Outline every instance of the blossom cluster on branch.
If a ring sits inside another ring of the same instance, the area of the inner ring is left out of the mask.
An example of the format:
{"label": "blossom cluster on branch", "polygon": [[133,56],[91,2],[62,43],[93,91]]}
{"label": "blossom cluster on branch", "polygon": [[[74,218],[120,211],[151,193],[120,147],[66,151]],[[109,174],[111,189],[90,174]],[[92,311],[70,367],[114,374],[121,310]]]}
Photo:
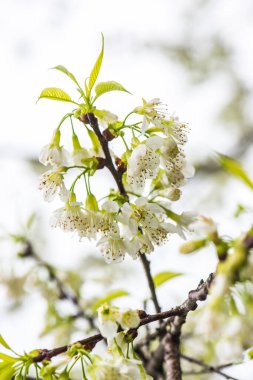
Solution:
{"label": "blossom cluster on branch", "polygon": [[[52,167],[41,176],[39,187],[46,201],[52,201],[58,194],[65,205],[54,212],[51,222],[52,227],[59,227],[66,231],[76,232],[80,238],[95,239],[107,263],[122,261],[127,253],[135,259],[141,254],[153,252],[155,245],[159,246],[166,242],[170,234],[176,233],[182,236],[194,219],[194,215],[186,212],[179,215],[171,210],[170,204],[180,198],[181,187],[189,177],[193,176],[193,169],[186,160],[183,147],[187,140],[188,126],[176,117],[168,114],[165,106],[156,97],[150,101],[143,100],[143,104],[134,108],[121,120],[109,111],[95,108],[95,100],[109,91],[117,90],[127,92],[118,82],[101,82],[96,85],[94,95],[93,90],[102,62],[103,48],[89,77],[85,82],[85,91],[81,88],[73,75],[63,66],[55,67],[70,77],[78,87],[83,103],[74,102],[63,90],[52,88],[44,89],[39,98],[47,98],[73,103],[78,107],[65,115],[54,132],[51,142],[42,149],[39,159],[42,164]],[[109,169],[119,187],[104,193],[104,203],[98,202],[92,190],[92,177],[96,172],[105,168]],[[61,128],[65,120],[71,121],[69,125],[72,130],[72,152],[67,152],[61,140]],[[85,202],[80,202],[77,198],[75,187],[79,180],[83,180],[82,198],[86,198]],[[117,140],[117,154],[110,145],[110,140]],[[74,179],[68,189],[65,184],[68,175]],[[77,134],[74,124],[75,119],[82,123]],[[81,144],[81,137],[85,136],[85,144]]]}

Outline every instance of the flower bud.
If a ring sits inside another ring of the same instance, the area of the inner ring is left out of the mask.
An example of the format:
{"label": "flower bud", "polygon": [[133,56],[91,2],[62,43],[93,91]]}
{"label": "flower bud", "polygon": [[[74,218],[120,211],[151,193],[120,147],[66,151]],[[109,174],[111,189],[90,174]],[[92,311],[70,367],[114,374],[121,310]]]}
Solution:
{"label": "flower bud", "polygon": [[93,194],[89,194],[86,199],[85,205],[86,209],[91,210],[89,211],[93,211],[95,212],[99,210],[98,205],[96,198]]}
{"label": "flower bud", "polygon": [[184,254],[188,254],[196,251],[207,245],[208,240],[206,239],[200,239],[202,240],[197,240],[188,242],[180,246],[180,252]]}

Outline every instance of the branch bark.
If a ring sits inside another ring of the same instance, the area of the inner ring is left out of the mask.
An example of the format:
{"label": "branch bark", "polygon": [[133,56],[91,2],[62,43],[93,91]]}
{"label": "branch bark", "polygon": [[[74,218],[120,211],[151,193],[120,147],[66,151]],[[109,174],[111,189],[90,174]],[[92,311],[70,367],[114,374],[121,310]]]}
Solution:
{"label": "branch bark", "polygon": [[150,262],[147,258],[145,254],[141,254],[140,257],[146,276],[148,282],[149,290],[150,288],[151,297],[155,307],[155,309],[157,313],[161,312],[161,308],[159,304],[157,296],[153,279],[151,273]]}
{"label": "branch bark", "polygon": [[204,368],[205,371],[201,372],[202,373],[206,373],[210,372],[218,374],[228,380],[240,380],[238,379],[233,377],[229,375],[224,373],[221,369],[227,367],[234,365],[235,364],[231,363],[223,365],[217,367],[209,365],[200,360],[194,358],[181,354],[181,358]]}
{"label": "branch bark", "polygon": [[[141,320],[139,326],[135,329],[131,329],[127,332],[133,336],[135,331],[137,331],[140,327],[153,322],[163,320],[168,318],[177,316],[184,318],[191,311],[196,309],[198,305],[197,304],[198,301],[202,301],[206,299],[210,285],[214,278],[212,273],[205,282],[203,281],[196,289],[189,292],[188,297],[182,304],[171,309],[170,310],[154,314],[148,315],[144,312],[140,312],[140,316]],[[50,360],[54,357],[67,351],[71,345],[67,345],[59,347],[50,350],[44,349],[40,350],[40,354],[36,356],[33,360],[35,362],[40,362],[44,360]],[[98,342],[102,340],[103,336],[101,334],[97,334],[90,337],[81,340],[74,343],[79,343],[84,346],[84,348],[88,350],[92,350]]]}

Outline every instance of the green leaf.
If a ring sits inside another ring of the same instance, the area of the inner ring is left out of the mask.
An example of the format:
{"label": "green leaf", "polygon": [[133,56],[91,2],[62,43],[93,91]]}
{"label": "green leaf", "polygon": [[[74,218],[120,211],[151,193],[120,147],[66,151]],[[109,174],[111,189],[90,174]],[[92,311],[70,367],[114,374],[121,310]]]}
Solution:
{"label": "green leaf", "polygon": [[153,282],[154,280],[155,287],[158,287],[164,283],[172,279],[173,278],[177,277],[182,275],[182,273],[170,272],[168,272],[164,271],[166,272],[161,272],[157,274],[153,277]]}
{"label": "green leaf", "polygon": [[249,177],[246,172],[243,168],[240,163],[233,159],[227,156],[220,154],[219,153],[218,160],[219,162],[227,172],[231,173],[234,176],[240,179],[248,186],[253,190],[253,182]]}
{"label": "green leaf", "polygon": [[1,345],[6,348],[6,349],[11,350],[10,346],[9,346],[0,333],[0,345]]}
{"label": "green leaf", "polygon": [[60,71],[66,75],[79,87],[79,85],[74,75],[70,72],[65,67],[61,65],[58,65],[52,68],[53,69]]}
{"label": "green leaf", "polygon": [[101,51],[93,68],[90,74],[89,79],[88,88],[89,86],[89,92],[91,91],[96,81],[99,74],[103,59],[104,49],[104,38],[102,33],[102,46]]}
{"label": "green leaf", "polygon": [[97,84],[95,88],[96,98],[108,92],[113,91],[121,91],[129,93],[131,93],[125,89],[122,85],[117,82],[113,81],[108,81],[106,82],[101,82]]}
{"label": "green leaf", "polygon": [[61,65],[58,65],[52,68],[53,69],[60,71],[66,75],[78,86],[78,90],[83,98],[84,96],[84,92],[82,88],[81,87],[73,74],[67,70],[67,68]]}
{"label": "green leaf", "polygon": [[117,298],[124,297],[122,296],[127,296],[129,293],[123,290],[116,290],[109,292],[106,296],[97,300],[92,306],[92,310],[95,311],[102,305],[105,303],[108,303]]}
{"label": "green leaf", "polygon": [[13,363],[14,363],[18,360],[20,359],[16,358],[10,356],[3,353],[0,353],[0,359],[6,362]]}
{"label": "green leaf", "polygon": [[69,102],[75,103],[67,93],[61,89],[52,87],[53,88],[45,88],[41,93],[38,99],[39,100],[43,98],[60,101]]}
{"label": "green leaf", "polygon": [[0,369],[0,376],[1,380],[12,380],[14,373],[15,375],[16,369],[12,367],[5,367],[7,368]]}

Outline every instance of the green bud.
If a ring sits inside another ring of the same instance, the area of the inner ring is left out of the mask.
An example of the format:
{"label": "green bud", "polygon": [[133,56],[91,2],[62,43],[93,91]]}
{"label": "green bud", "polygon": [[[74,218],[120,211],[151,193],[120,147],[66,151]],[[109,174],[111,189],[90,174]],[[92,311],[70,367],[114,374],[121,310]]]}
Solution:
{"label": "green bud", "polygon": [[89,129],[88,132],[88,134],[91,140],[93,147],[94,151],[97,153],[99,153],[100,149],[100,143],[97,136],[94,131]]}
{"label": "green bud", "polygon": [[76,134],[74,134],[72,135],[72,139],[73,149],[74,151],[82,149],[81,145],[80,144],[79,140]]}
{"label": "green bud", "polygon": [[[57,368],[57,367],[50,364],[48,365],[47,365],[41,368],[40,374],[43,376],[48,376],[46,377],[45,378],[46,379],[50,379],[54,378],[52,376],[55,372]],[[42,378],[44,379],[44,377]]]}
{"label": "green bud", "polygon": [[196,251],[206,246],[208,242],[208,240],[206,239],[200,239],[202,240],[197,240],[188,242],[180,246],[180,252],[184,254],[188,254]]}
{"label": "green bud", "polygon": [[28,353],[29,358],[30,357],[33,358],[39,355],[40,354],[40,350],[39,349],[35,349],[31,351]]}
{"label": "green bud", "polygon": [[60,143],[61,134],[59,129],[57,128],[54,132],[51,142],[50,146],[51,144],[51,146],[55,146],[59,147]]}
{"label": "green bud", "polygon": [[86,199],[85,206],[87,210],[88,208],[88,210],[96,212],[99,211],[98,203],[97,202],[96,198],[93,194],[89,194]]}
{"label": "green bud", "polygon": [[71,192],[69,199],[69,201],[67,202],[71,203],[75,203],[76,201],[76,194],[73,192]]}
{"label": "green bud", "polygon": [[225,242],[221,240],[217,245],[216,243],[216,250],[219,260],[223,260],[226,259],[228,252],[229,247],[227,243],[228,242]]}
{"label": "green bud", "polygon": [[80,118],[83,112],[81,108],[78,108],[74,113],[74,117],[78,119]]}
{"label": "green bud", "polygon": [[134,136],[131,141],[131,145],[133,149],[137,147],[140,143],[140,140],[136,137]]}
{"label": "green bud", "polygon": [[80,344],[82,343],[76,342],[78,343],[75,343],[72,345],[71,346],[68,350],[67,353],[70,357],[72,357],[78,354],[78,350],[82,349],[84,347]]}
{"label": "green bud", "polygon": [[181,194],[181,190],[176,188],[175,188],[171,190],[168,195],[168,199],[170,199],[172,201],[176,201],[180,199]]}

